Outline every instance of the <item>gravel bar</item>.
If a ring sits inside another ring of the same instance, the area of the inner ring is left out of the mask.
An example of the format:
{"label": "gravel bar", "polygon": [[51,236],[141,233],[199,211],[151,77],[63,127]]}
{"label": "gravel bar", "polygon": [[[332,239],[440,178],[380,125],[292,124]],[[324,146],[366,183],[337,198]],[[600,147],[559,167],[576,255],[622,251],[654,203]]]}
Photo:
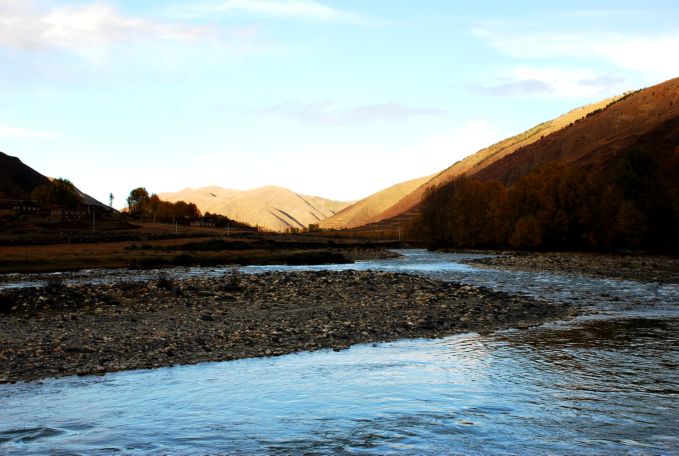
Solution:
{"label": "gravel bar", "polygon": [[55,281],[42,288],[8,289],[0,292],[0,383],[26,381],[70,375],[103,374],[107,372],[287,354],[292,352],[325,349],[342,350],[353,344],[422,337],[435,338],[466,332],[484,333],[507,327],[523,328],[575,315],[579,310],[571,306],[515,296],[467,285],[438,281],[408,274],[371,271],[351,271],[271,272],[259,274],[244,274],[234,271],[217,278],[160,279],[147,281],[124,281],[98,285],[68,285]]}

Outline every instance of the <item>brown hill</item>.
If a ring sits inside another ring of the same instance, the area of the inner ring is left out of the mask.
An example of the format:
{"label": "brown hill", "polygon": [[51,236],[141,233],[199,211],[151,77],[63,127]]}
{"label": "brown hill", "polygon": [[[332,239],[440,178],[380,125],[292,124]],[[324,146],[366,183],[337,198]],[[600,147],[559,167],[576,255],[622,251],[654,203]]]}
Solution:
{"label": "brown hill", "polygon": [[[49,183],[51,179],[41,174],[25,164],[18,158],[0,152],[0,200],[30,200],[32,191],[39,186]],[[82,200],[86,204],[107,207],[107,206],[76,188]]]}
{"label": "brown hill", "polygon": [[352,228],[364,225],[367,221],[375,219],[375,218],[434,177],[433,175],[397,184],[384,190],[380,191],[345,208],[336,214],[320,222],[320,227],[329,229]]}
{"label": "brown hill", "polygon": [[679,143],[679,77],[654,86],[609,99],[574,110],[556,119],[539,125],[523,133],[482,150],[456,163],[365,224],[368,229],[384,229],[406,224],[419,214],[419,205],[427,189],[464,174],[484,180],[496,179],[509,184],[539,166],[552,161],[558,161],[565,164],[603,169],[622,153],[636,147],[652,147],[660,145],[676,148]]}
{"label": "brown hill", "polygon": [[528,145],[480,170],[474,170],[471,174],[482,180],[497,179],[506,184],[510,184],[537,167],[553,161],[558,161],[564,164],[600,171],[605,170],[611,165],[624,153],[635,148],[646,147],[651,149],[661,147],[673,150],[679,146],[679,77],[664,83],[629,94],[601,111],[594,112],[585,118],[532,144]]}
{"label": "brown hill", "polygon": [[[384,199],[378,196],[389,189],[377,193],[354,204],[362,207],[356,208],[350,206],[343,212],[352,213],[356,212],[358,216],[348,219],[351,223],[341,224],[340,214],[324,222],[325,226],[334,228],[339,227],[351,228],[361,226],[370,225],[381,226],[381,221],[390,226],[402,225],[418,214],[417,206],[423,200],[426,190],[463,174],[474,174],[522,148],[538,141],[549,135],[559,131],[620,99],[621,95],[575,109],[555,119],[540,124],[524,132],[483,149],[457,162],[443,171],[428,178],[422,178],[420,185],[410,189],[407,184],[421,181],[416,180],[398,184],[390,189],[398,188],[408,189],[402,196],[387,207],[383,205]],[[374,203],[376,207],[369,207]]]}
{"label": "brown hill", "polygon": [[210,186],[198,189],[189,188],[173,193],[162,193],[158,196],[163,200],[174,202],[182,200],[195,203],[202,212],[209,212],[224,215],[232,219],[247,223],[253,226],[257,225],[273,231],[282,231],[293,228],[306,228],[310,224],[316,224],[333,215],[350,203],[334,201],[315,196],[302,195],[281,187],[270,186],[244,191],[226,189],[216,186]]}
{"label": "brown hill", "polygon": [[23,163],[19,158],[7,155],[0,151],[0,199],[17,200],[26,200],[30,199],[31,192],[38,186],[49,183],[49,179]]}

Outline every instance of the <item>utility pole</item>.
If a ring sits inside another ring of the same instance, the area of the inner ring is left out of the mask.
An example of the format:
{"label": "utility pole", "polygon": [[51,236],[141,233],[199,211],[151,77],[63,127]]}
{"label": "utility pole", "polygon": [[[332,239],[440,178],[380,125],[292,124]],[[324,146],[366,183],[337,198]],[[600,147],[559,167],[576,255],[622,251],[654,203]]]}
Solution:
{"label": "utility pole", "polygon": [[96,212],[93,211],[92,214],[92,233],[95,234],[96,230],[95,216]]}

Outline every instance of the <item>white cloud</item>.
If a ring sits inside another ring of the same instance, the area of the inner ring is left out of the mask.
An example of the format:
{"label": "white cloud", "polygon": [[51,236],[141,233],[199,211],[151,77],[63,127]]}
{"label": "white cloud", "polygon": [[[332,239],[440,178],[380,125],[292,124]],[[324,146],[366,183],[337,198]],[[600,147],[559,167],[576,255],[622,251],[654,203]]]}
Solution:
{"label": "white cloud", "polygon": [[[586,59],[611,64],[621,69],[631,70],[651,75],[657,78],[670,78],[679,75],[679,59],[673,58],[679,48],[679,32],[654,33],[650,32],[643,34],[631,32],[626,33],[610,32],[562,32],[545,30],[541,28],[521,27],[509,28],[505,27],[487,27],[474,30],[475,34],[493,47],[510,56],[522,59],[544,60],[559,59]],[[521,28],[520,32],[514,29]]]}
{"label": "white cloud", "polygon": [[591,44],[592,49],[595,54],[605,58],[623,68],[645,72],[653,72],[671,77],[679,75],[679,61],[676,57],[679,47],[679,33],[671,35],[652,37],[630,37],[618,36],[596,41]]}
{"label": "white cloud", "polygon": [[333,100],[323,100],[316,102],[308,102],[294,101],[266,108],[262,112],[272,114],[278,114],[292,118],[302,123],[339,126],[350,125],[358,125],[377,122],[398,122],[414,116],[434,116],[447,114],[448,110],[437,108],[429,108],[411,107],[394,102],[370,105],[364,105],[347,108],[338,108]]}
{"label": "white cloud", "polygon": [[9,126],[0,126],[0,138],[17,138],[21,139],[30,138],[56,139],[60,138],[60,135],[50,132],[26,129],[17,127]]}
{"label": "white cloud", "polygon": [[602,76],[587,70],[545,69],[522,67],[514,70],[512,76],[503,78],[498,83],[490,85],[475,85],[470,88],[479,93],[492,96],[535,95],[552,95],[560,97],[587,97],[605,94],[619,89],[618,85],[622,82],[623,78],[608,76]]}
{"label": "white cloud", "polygon": [[376,22],[356,14],[342,11],[311,0],[225,0],[218,2],[204,2],[197,5],[192,4],[186,8],[194,14],[203,14],[211,12],[238,13],[238,12],[274,18],[296,20],[328,22],[341,22],[366,24]]}
{"label": "white cloud", "polygon": [[79,6],[64,6],[51,9],[41,8],[33,1],[0,1],[0,46],[23,50],[65,49],[71,51],[88,53],[93,47],[101,47],[118,42],[146,38],[174,41],[192,41],[212,35],[213,31],[209,28],[153,21],[125,15],[106,2],[96,2]]}

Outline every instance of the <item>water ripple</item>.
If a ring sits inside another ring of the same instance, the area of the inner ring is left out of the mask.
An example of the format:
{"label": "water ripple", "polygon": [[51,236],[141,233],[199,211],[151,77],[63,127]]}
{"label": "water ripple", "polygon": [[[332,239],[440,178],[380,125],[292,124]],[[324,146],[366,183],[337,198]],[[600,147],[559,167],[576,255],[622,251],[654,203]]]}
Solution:
{"label": "water ripple", "polygon": [[[342,352],[322,351],[277,357],[108,374],[103,377],[75,377],[12,385],[0,385],[0,454],[380,454],[679,454],[679,319],[676,286],[580,278],[565,278],[550,274],[516,274],[497,271],[481,271],[455,263],[460,257],[411,252],[410,257],[390,262],[373,262],[332,268],[350,267],[414,272],[453,281],[466,281],[500,290],[588,304],[602,314],[524,331],[509,330],[489,335],[465,334],[438,340],[411,340],[356,346]],[[192,273],[221,274],[219,269]]]}

